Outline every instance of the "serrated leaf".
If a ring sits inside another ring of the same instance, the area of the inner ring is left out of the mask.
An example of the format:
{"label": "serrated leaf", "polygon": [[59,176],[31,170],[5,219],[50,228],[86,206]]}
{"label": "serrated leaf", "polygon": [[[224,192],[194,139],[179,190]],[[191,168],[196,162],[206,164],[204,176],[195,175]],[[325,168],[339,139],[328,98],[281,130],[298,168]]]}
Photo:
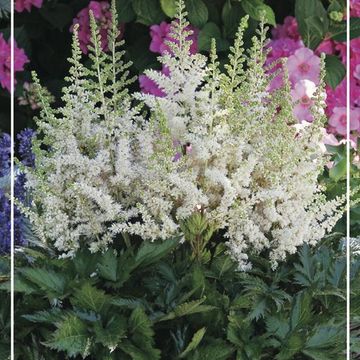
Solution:
{"label": "serrated leaf", "polygon": [[84,283],[80,289],[76,290],[74,296],[70,300],[73,305],[84,309],[93,311],[96,313],[101,313],[102,309],[106,304],[108,302],[109,298],[103,290],[98,289],[94,286],[89,283]]}
{"label": "serrated leaf", "polygon": [[179,358],[183,359],[184,358],[191,352],[197,348],[204,336],[206,331],[206,328],[204,327],[197,331],[193,336],[191,341],[186,348],[179,356]]}
{"label": "serrated leaf", "polygon": [[112,351],[117,348],[123,338],[126,338],[127,326],[127,321],[125,317],[120,315],[115,314],[105,325],[104,327],[98,322],[94,328],[96,339],[95,337],[95,341],[100,343]]}
{"label": "serrated leaf", "polygon": [[181,304],[175,307],[175,309],[163,317],[159,319],[159,321],[163,321],[170,320],[180,317],[193,314],[206,312],[209,311],[216,309],[216,307],[214,306],[206,305],[202,305],[202,303],[206,300],[205,296],[204,298],[197,300],[192,301]]}
{"label": "serrated leaf", "polygon": [[296,295],[291,312],[290,319],[291,329],[293,330],[302,325],[306,324],[312,318],[311,296],[308,292],[304,291]]}
{"label": "serrated leaf", "polygon": [[150,338],[153,336],[154,332],[152,328],[152,323],[148,317],[143,309],[144,308],[139,307],[135,309],[134,309],[129,319],[129,330],[133,333],[140,333],[142,336]]}
{"label": "serrated leaf", "polygon": [[22,315],[22,317],[31,322],[38,323],[47,323],[52,324],[57,322],[60,321],[65,314],[65,312],[59,308],[54,308],[50,310],[46,310],[38,311],[33,314]]}
{"label": "serrated leaf", "polygon": [[208,11],[207,7],[203,1],[201,0],[185,0],[185,3],[186,9],[188,13],[188,18],[191,24],[192,24],[196,27],[201,28],[205,25],[208,20]]}
{"label": "serrated leaf", "polygon": [[63,321],[56,324],[58,329],[53,333],[50,340],[44,343],[44,345],[54,350],[66,352],[70,358],[75,357],[79,355],[85,358],[88,354],[90,341],[91,341],[89,334],[87,332],[87,325],[74,315],[70,315],[63,320]]}
{"label": "serrated leaf", "polygon": [[118,265],[118,261],[117,257],[112,249],[109,249],[102,257],[98,266],[99,275],[103,278],[111,281],[116,282],[117,280]]}
{"label": "serrated leaf", "polygon": [[332,89],[335,89],[340,83],[344,78],[346,74],[346,70],[345,67],[341,61],[337,56],[331,55],[326,55],[325,62],[326,73],[325,80],[327,84],[331,86]]}
{"label": "serrated leaf", "polygon": [[145,267],[158,262],[161,259],[175,249],[179,243],[179,238],[173,238],[163,241],[151,242],[147,241],[143,242],[135,257],[135,267]]}
{"label": "serrated leaf", "polygon": [[38,286],[39,288],[48,293],[52,296],[56,296],[60,297],[64,295],[65,288],[66,284],[66,278],[61,274],[48,269],[40,268],[32,269],[34,268],[23,268],[18,270],[19,273],[32,283]]}

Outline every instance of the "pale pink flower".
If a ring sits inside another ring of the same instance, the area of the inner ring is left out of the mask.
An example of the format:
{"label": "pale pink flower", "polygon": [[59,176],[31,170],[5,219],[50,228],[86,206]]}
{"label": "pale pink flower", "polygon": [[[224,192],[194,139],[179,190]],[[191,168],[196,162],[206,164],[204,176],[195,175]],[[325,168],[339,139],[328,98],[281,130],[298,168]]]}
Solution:
{"label": "pale pink flower", "polygon": [[320,66],[320,58],[315,55],[313,51],[307,48],[301,48],[296,50],[294,54],[288,58],[287,64],[287,68],[289,73],[290,81],[294,84],[301,80],[309,80],[316,84],[319,82]]}
{"label": "pale pink flower", "polygon": [[[347,129],[347,111],[346,107],[337,107],[333,109],[333,113],[329,120],[329,125],[339,134],[346,137]],[[360,109],[350,109],[350,131],[359,130],[360,122]]]}
{"label": "pale pink flower", "polygon": [[305,121],[312,122],[313,120],[313,116],[311,112],[311,107],[313,104],[312,98],[316,90],[316,86],[315,83],[309,80],[301,80],[297,83],[296,83],[293,90],[291,90],[291,95],[293,100],[295,104],[293,111],[294,116],[301,122],[305,120]]}
{"label": "pale pink flower", "polygon": [[32,7],[41,8],[43,1],[44,0],[15,0],[15,10],[18,12],[23,12],[24,10],[28,10],[26,11],[30,12]]}

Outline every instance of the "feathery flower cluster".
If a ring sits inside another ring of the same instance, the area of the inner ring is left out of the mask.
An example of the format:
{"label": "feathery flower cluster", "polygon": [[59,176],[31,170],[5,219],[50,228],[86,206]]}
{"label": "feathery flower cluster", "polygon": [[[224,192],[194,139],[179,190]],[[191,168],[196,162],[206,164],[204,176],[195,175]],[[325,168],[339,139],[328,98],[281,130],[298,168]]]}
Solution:
{"label": "feathery flower cluster", "polygon": [[[39,99],[37,97],[34,84],[27,82],[25,82],[23,86],[23,95],[18,97],[18,104],[22,106],[30,106],[31,110],[36,110],[41,108],[41,104]],[[50,98],[52,103],[55,99],[48,91],[47,94]]]}
{"label": "feathery flower cluster", "polygon": [[26,11],[31,12],[32,8],[31,10],[32,7],[41,8],[43,3],[43,0],[15,0],[15,10],[18,12],[22,12],[26,10]]}
{"label": "feathery flower cluster", "polygon": [[[152,25],[150,28],[151,43],[150,44],[150,51],[163,55],[167,52],[171,53],[171,48],[168,43],[176,43],[176,39],[171,36],[171,24],[163,21],[158,25]],[[148,94],[152,94],[158,97],[164,97],[165,93],[160,89],[154,81],[145,75],[140,75],[139,78],[140,87],[142,92]],[[199,30],[191,25],[188,25],[186,31],[190,31],[187,40],[192,42],[189,50],[192,55],[198,52],[198,40]],[[169,74],[169,70],[166,66],[162,66],[161,74],[168,76]]]}
{"label": "feathery flower cluster", "polygon": [[[75,23],[79,25],[78,35],[81,49],[84,54],[88,54],[88,47],[91,42],[90,19],[89,13],[92,12],[95,19],[100,29],[101,42],[101,46],[104,51],[108,51],[108,40],[107,36],[108,30],[111,26],[112,20],[110,9],[110,5],[108,1],[90,1],[89,5],[81,10],[73,20],[73,24],[70,29],[71,32],[73,32]],[[120,26],[121,32],[121,37],[124,30],[124,26],[122,25]]]}
{"label": "feathery flower cluster", "polygon": [[[4,38],[2,33],[0,33],[0,83],[3,88],[9,91],[11,90],[11,63],[10,59],[11,51],[11,45],[10,41],[7,42]],[[29,62],[29,61],[23,49],[17,47],[15,42],[14,51],[14,72],[24,71],[24,65]]]}
{"label": "feathery flower cluster", "polygon": [[[315,244],[332,228],[341,215],[338,199],[331,202],[326,201],[317,180],[327,161],[319,143],[323,136],[323,75],[320,76],[319,85],[311,96],[313,117],[312,125],[299,124],[294,115],[289,81],[284,77],[284,87],[270,91],[271,76],[264,70],[266,33],[264,29],[253,40],[253,45],[248,55],[243,51],[242,34],[247,25],[246,18],[242,21],[224,73],[219,69],[214,42],[210,60],[202,54],[191,53],[190,29],[185,17],[183,1],[179,1],[179,20],[172,22],[171,37],[178,41],[167,44],[171,48],[158,59],[170,71],[167,76],[153,70],[145,71],[164,93],[163,97],[140,93],[131,96],[126,90],[130,81],[126,76],[128,65],[122,61],[122,52],[113,55],[101,52],[98,45],[91,48],[93,65],[86,69],[81,63],[81,52],[78,38],[74,37],[72,65],[63,97],[65,107],[52,109],[45,96],[40,118],[36,120],[41,137],[33,142],[37,166],[28,169],[26,187],[32,198],[31,207],[22,207],[33,225],[34,231],[43,241],[52,243],[63,256],[72,256],[82,245],[94,252],[104,250],[123,233],[140,236],[143,240],[165,239],[183,233],[186,242],[204,242],[210,232],[204,233],[204,226],[196,227],[200,217],[212,231],[222,231],[231,256],[243,270],[248,267],[248,253],[268,250],[274,266],[304,243]],[[117,37],[115,23],[110,38],[112,49]],[[138,106],[133,105],[134,98],[147,109],[148,115]],[[119,80],[115,81],[114,74],[118,74]],[[94,30],[93,42],[98,32]],[[42,90],[35,77],[41,95]]]}

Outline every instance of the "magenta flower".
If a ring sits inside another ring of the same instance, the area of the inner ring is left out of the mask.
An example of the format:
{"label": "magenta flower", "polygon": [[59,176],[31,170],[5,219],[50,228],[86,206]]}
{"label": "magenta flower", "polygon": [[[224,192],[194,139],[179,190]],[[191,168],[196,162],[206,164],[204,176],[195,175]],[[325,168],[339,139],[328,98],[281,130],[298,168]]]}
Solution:
{"label": "magenta flower", "polygon": [[276,26],[272,31],[273,40],[274,39],[280,39],[289,38],[297,41],[300,40],[300,35],[298,31],[298,26],[297,22],[295,18],[291,16],[287,16],[284,20],[284,21],[283,25],[276,25]]}
{"label": "magenta flower", "polygon": [[[11,53],[11,46],[10,42],[5,41],[2,34],[0,32],[0,83],[2,87],[10,92],[11,88],[11,61],[10,57]],[[23,49],[17,47],[15,42],[14,51],[14,73],[19,72],[24,70],[24,65],[29,62],[29,61]],[[16,84],[16,80],[14,78],[14,84]]]}
{"label": "magenta flower", "polygon": [[23,12],[24,10],[28,10],[26,11],[31,12],[32,5],[33,6],[37,8],[41,8],[43,1],[44,0],[15,0],[15,10],[18,12]]}
{"label": "magenta flower", "polygon": [[[333,109],[333,113],[329,120],[329,124],[334,131],[341,135],[346,136],[347,128],[347,120],[346,107],[337,107]],[[360,126],[360,108],[350,109],[350,131],[358,131]]]}
{"label": "magenta flower", "polygon": [[301,80],[309,80],[317,84],[319,80],[320,70],[320,58],[315,55],[313,51],[307,48],[301,48],[296,50],[294,54],[288,58],[287,64],[287,68],[289,73],[290,81],[294,84]]}
{"label": "magenta flower", "polygon": [[158,97],[163,97],[167,95],[158,87],[158,86],[154,81],[147,76],[145,75],[140,75],[139,78],[139,82],[141,90],[141,92],[145,93],[146,94],[151,94]]}
{"label": "magenta flower", "polygon": [[[270,50],[267,57],[266,64],[267,66],[271,66],[275,61],[281,58],[287,58],[295,53],[295,51],[303,46],[301,41],[296,41],[290,38],[283,38],[279,39],[270,41],[268,47]],[[270,87],[270,91],[277,89],[281,87],[283,83],[283,79],[282,74],[280,74],[274,78],[272,82]],[[278,65],[272,67],[269,73],[271,73],[275,71],[281,67],[281,64],[276,64]]]}
{"label": "magenta flower", "polygon": [[[171,30],[171,24],[163,21],[158,25],[152,25],[150,28],[150,35],[152,39],[150,45],[150,51],[156,53],[163,54],[166,52],[171,52],[169,47],[165,42],[177,42],[170,36]],[[185,29],[188,31],[192,31],[192,33],[187,39],[192,41],[192,44],[190,48],[190,53],[194,54],[198,52],[198,42],[197,42],[199,31],[198,29],[190,25]]]}
{"label": "magenta flower", "polygon": [[[111,25],[111,18],[110,5],[108,1],[90,1],[89,5],[78,13],[76,18],[73,19],[73,25],[69,28],[72,33],[75,24],[79,24],[78,34],[81,49],[84,54],[88,54],[88,47],[91,42],[91,38],[90,19],[89,13],[91,10],[98,25],[100,30],[102,50],[108,51],[108,30]],[[121,36],[122,36],[124,30],[124,26],[122,23],[120,26]]]}
{"label": "magenta flower", "polygon": [[360,1],[358,0],[350,0],[350,16],[353,17],[360,17]]}
{"label": "magenta flower", "polygon": [[305,120],[305,121],[312,122],[313,120],[313,116],[310,109],[313,104],[312,98],[316,90],[316,86],[315,83],[309,80],[300,80],[295,86],[293,90],[291,90],[291,95],[295,104],[293,111],[294,116],[301,122]]}

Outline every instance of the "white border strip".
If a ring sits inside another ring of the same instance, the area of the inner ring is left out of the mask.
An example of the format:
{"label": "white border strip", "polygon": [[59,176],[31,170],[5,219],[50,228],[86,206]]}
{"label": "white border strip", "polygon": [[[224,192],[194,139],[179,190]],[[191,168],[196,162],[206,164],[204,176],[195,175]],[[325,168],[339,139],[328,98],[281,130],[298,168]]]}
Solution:
{"label": "white border strip", "polygon": [[351,251],[350,244],[350,4],[349,0],[347,2],[346,16],[347,20],[346,53],[347,62],[346,71],[346,92],[347,122],[347,140],[346,144],[347,162],[347,167],[346,174],[347,172],[346,187],[347,204],[346,209],[346,280],[347,278],[346,287],[346,294],[347,292],[346,301],[346,327],[347,339],[346,346],[347,354],[346,359],[351,360],[350,327],[351,308],[350,295],[350,262],[351,258],[350,255]]}
{"label": "white border strip", "polygon": [[14,313],[15,309],[14,302],[14,239],[14,89],[14,46],[15,42],[14,29],[14,5],[15,1],[11,0],[7,0],[11,2],[11,29],[10,33],[11,51],[11,98],[10,102],[11,110],[11,150],[11,217],[10,215],[11,221],[11,269],[10,273],[11,279],[10,278],[11,286],[11,299],[10,303],[11,311],[11,335],[10,333],[11,343],[10,348],[11,360],[15,359],[15,340],[14,333],[15,335],[14,326],[15,325],[14,318]]}

